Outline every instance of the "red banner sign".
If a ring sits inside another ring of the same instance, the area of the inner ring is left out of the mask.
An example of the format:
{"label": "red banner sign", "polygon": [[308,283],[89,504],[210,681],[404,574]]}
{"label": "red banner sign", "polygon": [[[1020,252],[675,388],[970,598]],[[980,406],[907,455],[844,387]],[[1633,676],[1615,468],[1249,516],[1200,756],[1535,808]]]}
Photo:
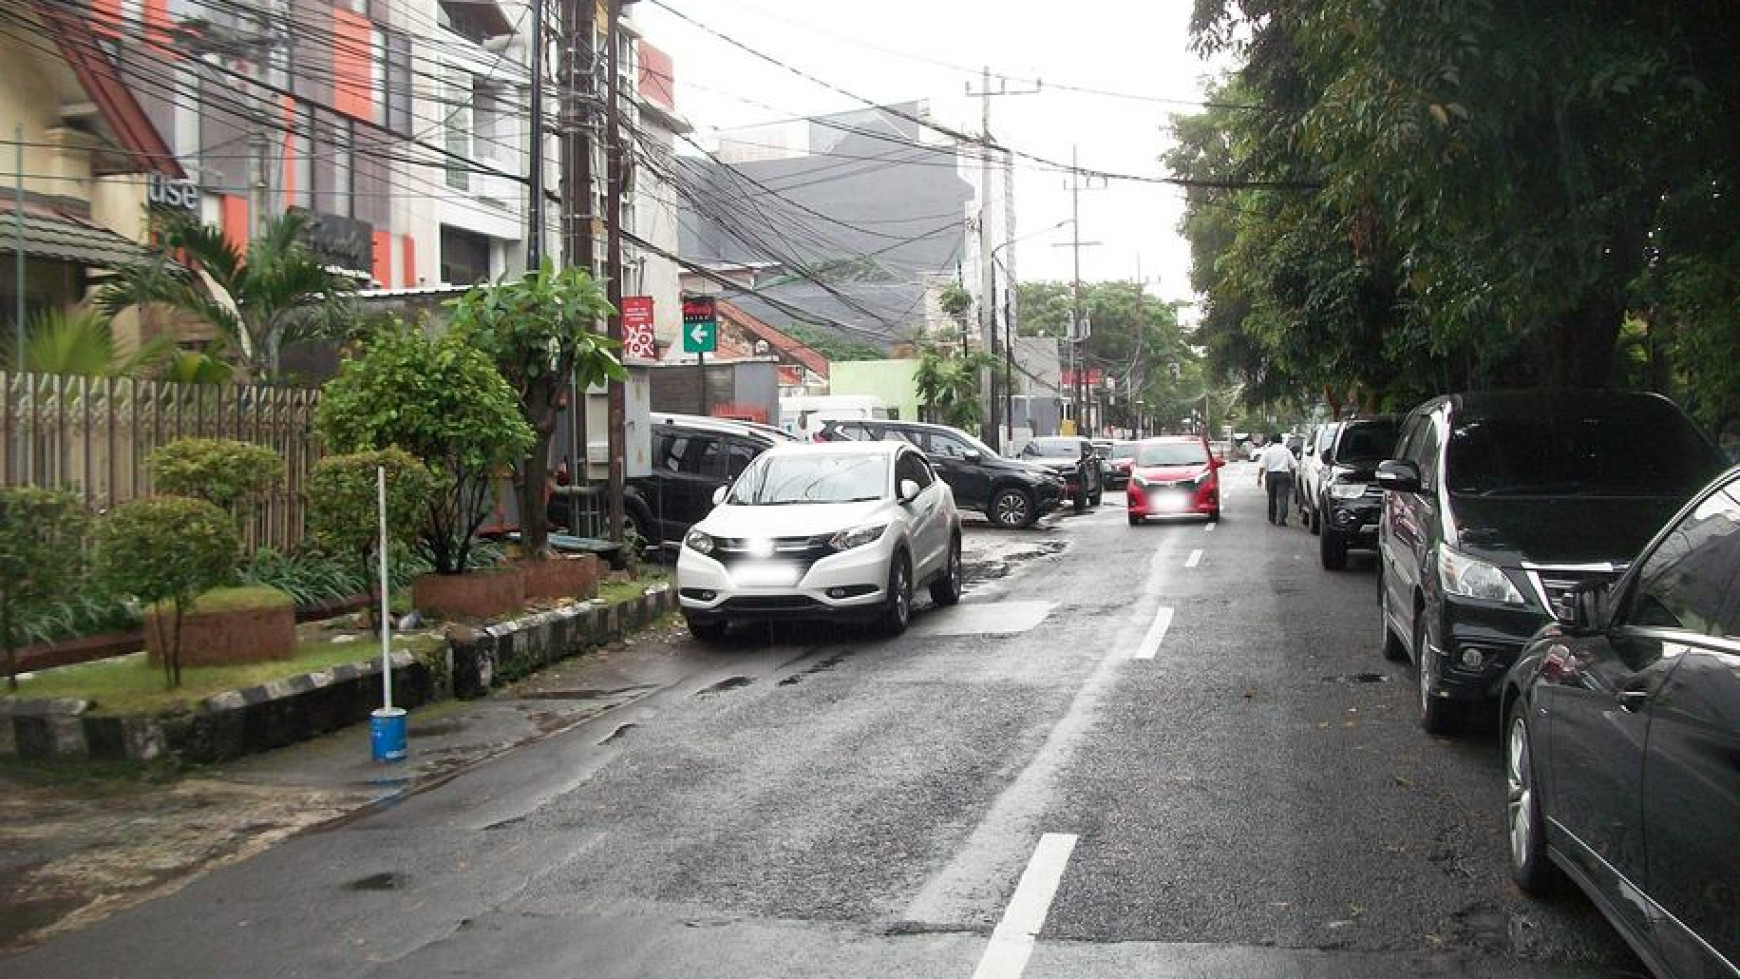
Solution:
{"label": "red banner sign", "polygon": [[649,360],[657,360],[657,350],[654,323],[654,298],[649,296],[627,296],[622,299],[622,318],[624,343],[623,352],[625,357]]}
{"label": "red banner sign", "polygon": [[[1081,373],[1083,382],[1089,386],[1097,386],[1103,383],[1103,371],[1099,368],[1090,368]],[[1064,387],[1072,387],[1076,385],[1078,372],[1070,369],[1063,369],[1061,382]]]}

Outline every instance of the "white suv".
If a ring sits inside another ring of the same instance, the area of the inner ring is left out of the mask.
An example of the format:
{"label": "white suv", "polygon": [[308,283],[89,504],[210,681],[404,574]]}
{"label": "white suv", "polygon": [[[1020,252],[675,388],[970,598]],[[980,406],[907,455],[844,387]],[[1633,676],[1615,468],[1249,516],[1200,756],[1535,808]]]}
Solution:
{"label": "white suv", "polygon": [[685,535],[677,567],[680,604],[692,634],[704,642],[719,641],[732,622],[845,618],[875,622],[888,634],[900,634],[910,621],[913,589],[926,583],[937,605],[954,605],[962,591],[960,519],[950,490],[916,448],[900,442],[843,442],[775,446],[756,458],[729,488],[718,491],[715,509]]}

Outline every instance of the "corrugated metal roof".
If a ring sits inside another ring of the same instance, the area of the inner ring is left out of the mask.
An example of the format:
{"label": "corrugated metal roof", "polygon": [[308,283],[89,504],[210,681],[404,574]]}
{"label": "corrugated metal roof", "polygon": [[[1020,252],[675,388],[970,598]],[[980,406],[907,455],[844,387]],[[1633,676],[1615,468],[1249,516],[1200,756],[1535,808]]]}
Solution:
{"label": "corrugated metal roof", "polygon": [[[24,251],[27,258],[63,261],[92,267],[115,268],[131,264],[143,258],[146,252],[140,245],[115,232],[92,224],[75,217],[27,202],[24,211]],[[11,254],[16,252],[16,209],[0,205],[0,253]]]}

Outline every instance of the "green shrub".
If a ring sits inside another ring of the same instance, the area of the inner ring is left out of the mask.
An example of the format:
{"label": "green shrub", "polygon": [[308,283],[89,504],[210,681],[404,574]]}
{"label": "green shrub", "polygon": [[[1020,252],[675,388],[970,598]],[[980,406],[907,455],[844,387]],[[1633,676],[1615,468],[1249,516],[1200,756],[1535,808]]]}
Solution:
{"label": "green shrub", "polygon": [[[181,620],[199,594],[229,581],[236,570],[240,544],[232,518],[210,502],[184,497],[160,496],[130,501],[113,509],[98,526],[97,556],[102,575],[115,591],[132,595],[147,606],[166,603],[171,611],[169,635],[159,634],[168,685],[176,688],[181,682],[180,649]],[[163,630],[165,616],[157,615],[156,628]]]}
{"label": "green shrub", "polygon": [[419,533],[420,545],[439,574],[463,573],[471,564],[472,538],[487,516],[491,475],[516,460],[533,442],[533,432],[520,413],[516,395],[486,355],[452,333],[435,340],[414,329],[379,332],[361,357],[345,362],[338,377],[326,384],[315,422],[328,449],[344,454],[398,446],[420,460],[441,476],[440,490],[430,496]]}
{"label": "green shrub", "polygon": [[89,516],[72,492],[24,487],[0,487],[0,646],[4,646],[10,687],[17,689],[15,652],[22,625],[42,616],[63,592],[74,587],[85,568],[85,539]]}
{"label": "green shrub", "polygon": [[366,615],[372,626],[379,598],[378,585],[370,559],[379,545],[380,524],[378,470],[385,470],[386,496],[387,544],[413,544],[430,500],[438,494],[439,482],[422,463],[398,448],[325,457],[313,468],[309,480],[309,523],[313,536],[323,549],[354,561],[371,599]]}
{"label": "green shrub", "polygon": [[170,442],[151,452],[147,459],[156,492],[206,501],[240,518],[284,479],[285,466],[282,457],[264,446],[228,439],[185,438]]}

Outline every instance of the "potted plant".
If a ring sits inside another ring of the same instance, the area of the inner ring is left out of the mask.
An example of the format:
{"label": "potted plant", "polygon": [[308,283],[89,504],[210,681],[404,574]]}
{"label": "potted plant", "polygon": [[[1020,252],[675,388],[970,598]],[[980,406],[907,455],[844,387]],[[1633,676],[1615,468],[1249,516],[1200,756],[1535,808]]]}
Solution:
{"label": "potted plant", "polygon": [[557,270],[549,262],[517,279],[475,288],[453,303],[452,331],[489,356],[515,393],[519,409],[535,436],[525,452],[515,459],[518,514],[530,596],[552,598],[596,594],[597,559],[555,560],[548,546],[547,493],[550,445],[564,397],[573,383],[583,390],[599,382],[625,380],[627,373],[612,350],[614,342],[596,332],[597,324],[613,311],[599,283],[578,266]]}
{"label": "potted plant", "polygon": [[396,323],[372,336],[361,355],[342,364],[338,377],[326,384],[315,426],[330,449],[345,453],[400,447],[437,473],[439,483],[422,508],[417,541],[435,570],[413,582],[413,602],[423,612],[440,617],[485,618],[517,609],[524,602],[524,577],[518,569],[502,568],[472,571],[473,538],[488,516],[491,472],[519,457],[533,441],[533,433],[519,413],[516,396],[486,355],[451,332],[437,339]]}

